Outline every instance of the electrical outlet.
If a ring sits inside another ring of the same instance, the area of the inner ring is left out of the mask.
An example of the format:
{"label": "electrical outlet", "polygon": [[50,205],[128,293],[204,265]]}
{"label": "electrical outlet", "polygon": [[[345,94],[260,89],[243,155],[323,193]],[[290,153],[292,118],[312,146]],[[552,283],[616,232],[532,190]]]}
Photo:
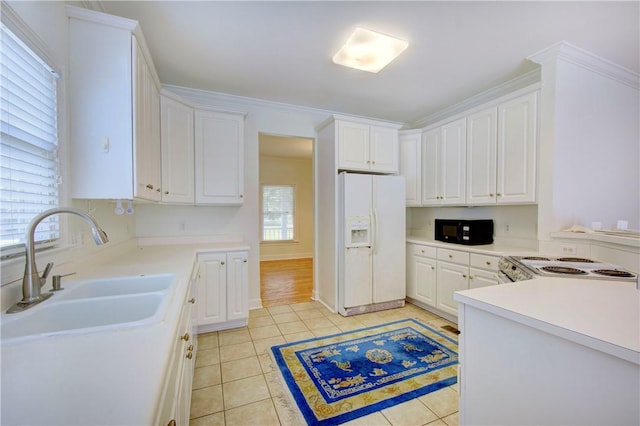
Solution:
{"label": "electrical outlet", "polygon": [[507,224],[505,226],[505,232],[508,233],[510,232],[510,226],[511,225]]}
{"label": "electrical outlet", "polygon": [[577,247],[574,245],[563,245],[561,246],[562,254],[565,255],[569,255],[567,254],[575,255],[577,250]]}

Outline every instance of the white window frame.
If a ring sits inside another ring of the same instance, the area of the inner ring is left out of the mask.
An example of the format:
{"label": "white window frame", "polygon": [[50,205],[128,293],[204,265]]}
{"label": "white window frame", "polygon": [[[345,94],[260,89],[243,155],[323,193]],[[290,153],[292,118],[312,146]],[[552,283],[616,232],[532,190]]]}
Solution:
{"label": "white window frame", "polygon": [[[297,242],[298,228],[297,205],[297,186],[294,184],[261,184],[260,197],[260,239],[261,243],[270,244],[274,244],[293,243]],[[264,187],[287,187],[292,189],[293,193],[293,226],[292,224],[293,234],[291,239],[265,240],[264,237]]]}
{"label": "white window frame", "polygon": [[[64,143],[66,134],[66,126],[64,104],[65,94],[62,68],[55,65],[46,45],[39,37],[6,3],[2,1],[2,8],[1,21],[21,42],[35,53],[41,61],[45,63],[58,78],[56,86],[57,120],[57,151],[58,173],[58,206],[64,206],[68,200],[66,187],[60,183],[67,181],[68,172],[65,168],[67,151]],[[35,247],[38,250],[69,247],[69,232],[66,218],[59,215],[59,235],[58,239],[44,243],[40,243]],[[17,245],[11,248],[2,249],[1,254],[2,268],[11,267],[18,262],[23,262],[24,250],[24,245]],[[7,270],[2,272],[2,284],[7,284],[7,278],[11,278]]]}

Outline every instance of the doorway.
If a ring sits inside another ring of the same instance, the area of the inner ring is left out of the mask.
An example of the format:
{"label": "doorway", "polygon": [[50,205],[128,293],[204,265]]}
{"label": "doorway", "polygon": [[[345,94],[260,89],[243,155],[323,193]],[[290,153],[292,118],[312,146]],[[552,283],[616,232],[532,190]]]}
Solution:
{"label": "doorway", "polygon": [[311,300],[313,289],[314,206],[313,149],[313,139],[265,134],[260,133],[259,138],[259,166],[260,198],[259,205],[260,257],[260,290],[262,305],[266,307],[286,304],[307,302]]}

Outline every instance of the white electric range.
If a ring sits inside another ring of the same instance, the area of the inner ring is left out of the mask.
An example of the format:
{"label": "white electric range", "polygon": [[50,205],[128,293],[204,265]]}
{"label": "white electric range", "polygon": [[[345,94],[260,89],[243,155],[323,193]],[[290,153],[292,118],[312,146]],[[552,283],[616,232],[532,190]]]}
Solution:
{"label": "white electric range", "polygon": [[637,281],[637,274],[634,273],[612,264],[599,262],[591,259],[574,257],[524,256],[509,256],[500,258],[499,265],[499,270],[508,280],[513,282],[526,280],[542,276],[547,277],[564,277],[629,281]]}

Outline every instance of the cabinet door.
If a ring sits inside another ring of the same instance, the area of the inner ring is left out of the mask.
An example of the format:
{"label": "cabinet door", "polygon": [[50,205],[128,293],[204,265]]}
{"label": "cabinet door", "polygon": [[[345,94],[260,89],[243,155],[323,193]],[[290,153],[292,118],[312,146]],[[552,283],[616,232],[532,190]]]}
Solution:
{"label": "cabinet door", "polygon": [[227,320],[231,320],[244,319],[248,317],[248,252],[233,252],[227,254]]}
{"label": "cabinet door", "polygon": [[[185,425],[189,423],[190,411],[190,404],[195,363],[196,355],[197,335],[191,331],[189,331],[190,337],[184,344],[184,349],[181,353],[181,357],[179,361],[182,363],[177,396],[175,400],[176,408],[176,419],[177,425]],[[193,296],[189,294],[185,310],[189,318],[186,330],[192,330],[193,321],[191,313],[194,311],[193,306],[189,301]]]}
{"label": "cabinet door", "polygon": [[537,109],[537,91],[498,106],[498,128],[497,183],[498,203],[502,204],[513,203],[533,203],[536,199],[536,181]]}
{"label": "cabinet door", "polygon": [[198,284],[198,301],[197,305],[198,313],[198,324],[199,326],[226,321],[227,317],[227,297],[226,256],[223,252],[222,254],[207,254],[198,258],[199,265]]}
{"label": "cabinet door", "polygon": [[244,142],[243,130],[244,120],[243,115],[200,110],[195,110],[195,204],[230,205],[243,204],[244,152],[243,148]]}
{"label": "cabinet door", "polygon": [[382,127],[371,126],[369,132],[370,132],[369,143],[369,150],[370,170],[383,173],[398,173],[398,158],[399,154],[398,139],[398,130]]}
{"label": "cabinet door", "polygon": [[441,130],[441,186],[441,198],[442,204],[464,204],[466,201],[465,195],[466,175],[466,120],[464,118],[443,126]]}
{"label": "cabinet door", "polygon": [[467,289],[469,288],[468,272],[469,270],[468,266],[439,261],[437,264],[437,308],[452,315],[457,315],[457,302],[453,299],[454,292]]}
{"label": "cabinet door", "polygon": [[338,168],[346,170],[355,170],[368,171],[370,167],[369,153],[370,141],[369,125],[357,123],[352,123],[341,121],[337,121],[338,143]]}
{"label": "cabinet door", "polygon": [[133,59],[135,76],[134,89],[135,95],[133,99],[134,107],[134,178],[133,187],[134,197],[154,201],[159,201],[161,197],[160,190],[160,147],[159,128],[153,127],[160,125],[159,114],[159,104],[155,104],[159,99],[158,92],[142,52],[134,36],[133,39]]}
{"label": "cabinet door", "polygon": [[421,133],[413,133],[408,134],[400,135],[399,141],[400,159],[399,169],[401,175],[405,177],[405,194],[407,206],[421,206]]}
{"label": "cabinet door", "polygon": [[498,277],[496,272],[472,268],[470,268],[469,279],[469,289],[477,288],[495,285],[501,284]]}
{"label": "cabinet door", "polygon": [[496,167],[497,145],[497,108],[493,107],[467,117],[467,169],[466,200],[467,204],[496,204]]}
{"label": "cabinet door", "polygon": [[436,303],[437,263],[436,259],[418,256],[415,256],[414,273],[416,284],[416,292],[415,297],[416,299],[429,305],[435,307]]}
{"label": "cabinet door", "polygon": [[168,203],[177,203],[194,204],[194,142],[193,109],[186,105],[173,99],[163,96],[161,100],[161,116],[162,188],[162,201]]}
{"label": "cabinet door", "polygon": [[441,164],[440,155],[440,139],[441,141],[440,127],[423,134],[422,139],[422,181],[421,185],[422,193],[422,205],[436,205],[440,204],[440,168]]}

